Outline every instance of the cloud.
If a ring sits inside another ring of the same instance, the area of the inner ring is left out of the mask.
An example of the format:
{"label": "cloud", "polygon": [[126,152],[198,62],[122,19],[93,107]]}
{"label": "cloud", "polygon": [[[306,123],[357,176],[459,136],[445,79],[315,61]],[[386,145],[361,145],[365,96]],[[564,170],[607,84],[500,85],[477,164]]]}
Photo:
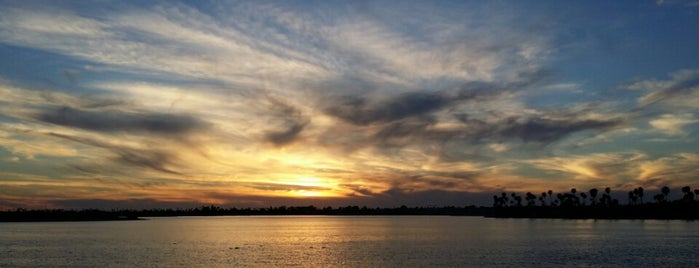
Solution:
{"label": "cloud", "polygon": [[498,134],[508,137],[516,137],[526,142],[534,142],[549,143],[560,139],[566,136],[576,132],[588,130],[605,130],[619,125],[622,121],[618,119],[601,120],[585,119],[587,120],[571,119],[566,119],[558,120],[536,117],[532,118],[509,118],[503,122],[503,127],[498,130]]}
{"label": "cloud", "polygon": [[676,107],[695,107],[699,106],[699,70],[682,70],[671,74],[671,80],[661,81],[648,80],[635,83],[628,87],[632,89],[644,89],[647,93],[638,99],[639,105],[646,106],[658,103],[664,103],[668,102]]}
{"label": "cloud", "polygon": [[650,120],[649,123],[652,127],[665,134],[670,135],[675,135],[684,134],[685,132],[683,128],[688,125],[693,124],[699,121],[698,119],[694,119],[693,114],[689,113],[684,114],[675,115],[671,114],[665,114],[658,118]]}
{"label": "cloud", "polygon": [[278,146],[284,145],[292,143],[296,140],[303,129],[308,125],[310,120],[297,108],[291,104],[283,102],[276,98],[270,96],[266,96],[269,111],[274,120],[278,120],[282,121],[281,125],[286,128],[279,130],[275,130],[267,131],[264,135],[265,141],[270,142],[275,145]]}
{"label": "cloud", "polygon": [[185,115],[181,115],[157,113],[139,113],[104,110],[100,111],[75,109],[68,107],[60,107],[62,108],[51,109],[43,111],[35,115],[35,119],[48,123],[70,127],[75,127],[91,131],[108,132],[148,132],[157,134],[174,135],[184,134],[197,130],[206,130],[207,124],[196,118]]}
{"label": "cloud", "polygon": [[412,92],[396,96],[378,103],[369,103],[371,100],[358,96],[348,96],[340,98],[327,107],[325,111],[329,114],[356,125],[366,125],[377,122],[390,122],[408,117],[419,116],[440,109],[453,101],[439,94],[422,92]]}
{"label": "cloud", "polygon": [[638,182],[646,185],[658,187],[666,186],[675,187],[682,187],[688,185],[692,185],[696,183],[696,175],[699,174],[699,155],[695,153],[679,153],[677,154],[664,156],[654,159],[650,159],[641,163],[639,169]]}
{"label": "cloud", "polygon": [[127,165],[131,167],[137,167],[149,169],[170,174],[181,175],[181,173],[171,168],[177,166],[175,163],[177,158],[175,153],[169,152],[164,149],[151,148],[147,149],[134,148],[122,145],[108,143],[103,141],[82,137],[68,135],[57,133],[48,133],[47,136],[59,138],[87,145],[105,149],[112,154],[113,160],[119,163]]}
{"label": "cloud", "polygon": [[288,144],[294,141],[305,126],[305,124],[294,124],[286,130],[280,131],[270,131],[266,133],[265,138],[268,141],[276,145],[283,145]]}
{"label": "cloud", "polygon": [[580,184],[592,187],[599,187],[603,185],[620,185],[624,182],[628,182],[638,178],[638,168],[641,163],[649,158],[646,154],[638,152],[630,152],[626,153],[597,153],[582,155],[563,156],[526,160],[523,162],[531,164],[539,169],[565,173],[565,176],[570,178]]}

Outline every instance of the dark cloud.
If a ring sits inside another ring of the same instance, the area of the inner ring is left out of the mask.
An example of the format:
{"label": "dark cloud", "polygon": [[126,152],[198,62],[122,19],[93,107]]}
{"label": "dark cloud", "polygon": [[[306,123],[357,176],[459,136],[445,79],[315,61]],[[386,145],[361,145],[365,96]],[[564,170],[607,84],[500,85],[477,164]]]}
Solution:
{"label": "dark cloud", "polygon": [[461,114],[456,116],[462,124],[459,128],[447,129],[437,129],[430,127],[435,123],[426,119],[414,120],[405,120],[384,124],[371,136],[374,143],[383,146],[401,146],[411,144],[422,144],[426,143],[437,144],[443,144],[449,141],[458,141],[473,145],[480,144],[484,142],[503,142],[511,139],[515,139],[527,143],[533,143],[548,144],[564,138],[573,133],[589,130],[602,131],[615,127],[623,123],[622,119],[615,118],[606,120],[576,119],[576,114],[558,119],[549,119],[541,117],[511,117],[501,120],[489,122],[477,119],[471,119],[465,115]]}
{"label": "dark cloud", "polygon": [[174,174],[182,174],[165,167],[172,163],[172,154],[159,151],[143,150],[125,149],[123,148],[118,150],[112,150],[119,156],[115,159],[119,162],[132,166],[138,166],[162,172]]}
{"label": "dark cloud", "polygon": [[278,146],[290,144],[296,141],[299,135],[310,121],[307,117],[303,115],[299,109],[292,105],[267,95],[267,100],[269,103],[269,110],[274,119],[279,121],[282,129],[278,130],[269,130],[264,135],[264,140]]}
{"label": "dark cloud", "polygon": [[[429,91],[414,91],[391,96],[387,96],[377,100],[371,97],[372,90],[356,91],[355,95],[333,95],[321,98],[323,110],[326,114],[340,119],[356,126],[378,125],[411,119],[419,119],[427,122],[431,121],[432,114],[436,112],[455,108],[458,105],[490,100],[504,93],[526,89],[551,75],[547,72],[539,69],[534,69],[519,73],[518,78],[506,83],[478,82],[471,82],[455,84],[449,90]],[[389,128],[402,127],[403,122],[395,125],[386,127],[385,131],[393,131]],[[445,85],[434,85],[443,89]],[[376,137],[386,136],[380,133]]]}
{"label": "dark cloud", "polygon": [[342,184],[338,186],[354,191],[353,192],[352,196],[371,196],[377,194],[368,188],[362,185],[356,184]]}
{"label": "dark cloud", "polygon": [[[110,144],[92,139],[55,133],[49,133],[48,135],[72,141],[91,146],[102,148],[112,152],[115,156],[112,160],[118,163],[125,164],[134,167],[139,167],[172,174],[182,174],[167,167],[170,166],[174,166],[175,158],[174,154],[164,151],[156,149],[145,150]],[[84,171],[88,171],[89,169],[82,168]]]}
{"label": "dark cloud", "polygon": [[555,120],[535,117],[522,120],[519,118],[509,118],[502,123],[502,127],[497,130],[497,134],[506,137],[513,137],[518,138],[525,142],[532,142],[549,143],[560,139],[572,133],[587,130],[602,130],[611,128],[620,124],[621,120],[616,119],[610,120],[585,120],[567,119]]}
{"label": "dark cloud", "polygon": [[408,117],[421,116],[440,109],[451,103],[453,100],[439,93],[411,92],[381,102],[373,103],[363,97],[355,96],[345,96],[332,101],[330,106],[325,109],[326,113],[339,118],[347,122],[357,125],[366,125],[378,122],[389,122],[402,119]]}
{"label": "dark cloud", "polygon": [[291,126],[288,129],[280,131],[268,131],[265,136],[266,140],[276,145],[283,145],[288,144],[293,142],[306,125],[306,122],[293,122]]}
{"label": "dark cloud", "polygon": [[431,120],[400,120],[402,121],[393,122],[383,125],[372,137],[380,142],[380,143],[385,144],[399,143],[401,139],[413,137],[417,137],[424,136],[424,134],[428,132],[427,128],[432,124]]}
{"label": "dark cloud", "polygon": [[64,107],[60,108],[45,110],[35,115],[35,119],[48,123],[64,126],[78,128],[92,131],[105,132],[148,132],[162,134],[172,134],[174,135],[186,133],[198,129],[206,128],[207,124],[199,119],[186,115],[158,113],[131,113],[114,110],[99,110],[101,111],[75,109],[70,107]]}

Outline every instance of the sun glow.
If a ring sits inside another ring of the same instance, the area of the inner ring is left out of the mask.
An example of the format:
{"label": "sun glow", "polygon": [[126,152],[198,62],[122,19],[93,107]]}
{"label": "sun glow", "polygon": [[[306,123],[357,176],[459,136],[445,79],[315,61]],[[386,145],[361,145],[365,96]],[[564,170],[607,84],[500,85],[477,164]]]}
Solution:
{"label": "sun glow", "polygon": [[284,182],[286,185],[299,187],[290,191],[290,195],[298,197],[339,197],[343,195],[338,187],[338,183],[331,179],[323,179],[315,177],[300,177],[295,180]]}

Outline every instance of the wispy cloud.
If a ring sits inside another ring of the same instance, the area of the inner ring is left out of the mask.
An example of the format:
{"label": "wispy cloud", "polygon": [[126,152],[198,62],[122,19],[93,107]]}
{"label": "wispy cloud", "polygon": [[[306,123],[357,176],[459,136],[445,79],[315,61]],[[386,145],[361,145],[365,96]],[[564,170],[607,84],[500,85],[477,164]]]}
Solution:
{"label": "wispy cloud", "polygon": [[694,118],[693,114],[683,114],[679,115],[665,114],[659,118],[655,119],[649,121],[649,124],[654,128],[666,134],[671,135],[685,134],[684,127],[694,123],[699,122],[699,120]]}

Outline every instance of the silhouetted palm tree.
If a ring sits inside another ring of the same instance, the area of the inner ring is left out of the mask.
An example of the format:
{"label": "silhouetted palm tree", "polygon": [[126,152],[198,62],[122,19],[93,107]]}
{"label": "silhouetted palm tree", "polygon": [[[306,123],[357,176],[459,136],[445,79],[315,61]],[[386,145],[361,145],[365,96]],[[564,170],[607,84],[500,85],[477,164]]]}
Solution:
{"label": "silhouetted palm tree", "polygon": [[663,186],[661,189],[661,193],[662,193],[664,197],[664,201],[669,201],[668,196],[669,198],[670,188],[666,186]]}
{"label": "silhouetted palm tree", "polygon": [[683,201],[687,202],[691,202],[694,201],[694,194],[689,186],[684,186],[686,187],[682,187],[681,189],[684,194],[683,199]]}
{"label": "silhouetted palm tree", "polygon": [[562,206],[563,204],[564,199],[564,195],[561,193],[557,193],[559,194],[556,194],[558,204]]}
{"label": "silhouetted palm tree", "polygon": [[587,194],[585,192],[581,192],[580,194],[582,201],[582,205],[585,206],[586,204]]}
{"label": "silhouetted palm tree", "polygon": [[598,189],[597,188],[593,188],[589,190],[590,198],[591,196],[591,200],[593,207],[596,203],[596,197],[598,193]]}
{"label": "silhouetted palm tree", "polygon": [[642,205],[643,203],[644,189],[643,187],[639,187],[637,188],[638,190],[636,194],[640,200],[640,204]]}
{"label": "silhouetted palm tree", "polygon": [[530,192],[527,192],[526,195],[527,206],[535,206],[536,196]]}
{"label": "silhouetted palm tree", "polygon": [[601,198],[600,203],[605,206],[610,206],[612,203],[611,194],[610,196],[611,190],[608,186],[604,190],[605,193],[603,194]]}

